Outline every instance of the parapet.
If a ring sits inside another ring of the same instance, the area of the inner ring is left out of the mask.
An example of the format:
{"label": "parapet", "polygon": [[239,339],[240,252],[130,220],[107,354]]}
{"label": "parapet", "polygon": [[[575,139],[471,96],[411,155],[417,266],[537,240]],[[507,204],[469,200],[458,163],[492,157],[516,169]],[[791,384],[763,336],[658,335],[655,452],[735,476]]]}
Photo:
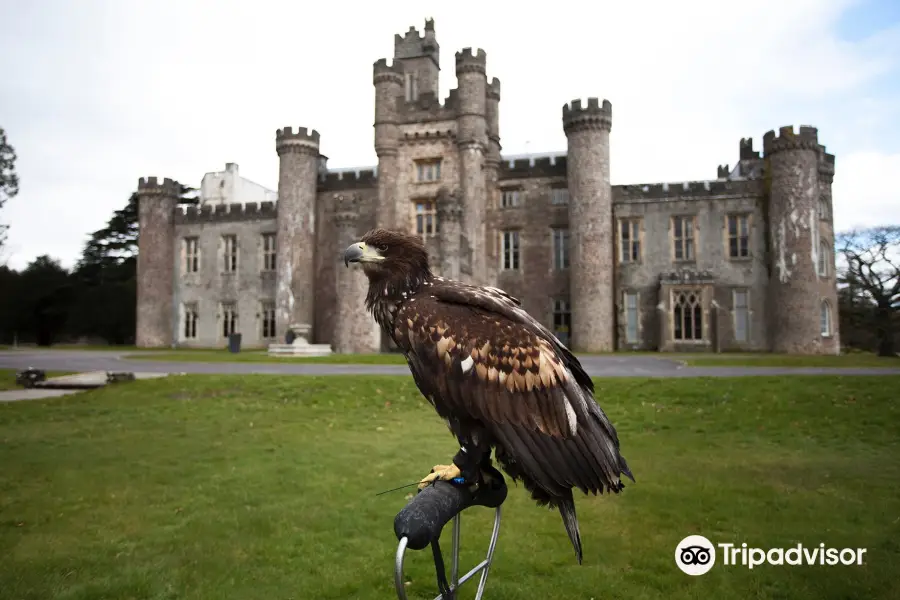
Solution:
{"label": "parapet", "polygon": [[592,97],[587,99],[587,106],[583,105],[581,99],[577,99],[563,106],[562,114],[564,131],[567,135],[571,132],[585,130],[600,130],[611,131],[612,111],[611,104],[608,100],[604,99],[601,104],[598,98]]}
{"label": "parapet", "polygon": [[373,63],[373,84],[376,85],[387,82],[396,83],[403,86],[403,70],[402,66],[398,61],[393,61],[390,65],[387,59],[382,58]]}
{"label": "parapet", "polygon": [[266,202],[230,203],[226,204],[178,207],[175,213],[175,224],[216,223],[234,222],[277,218],[277,212],[275,202]]}
{"label": "parapet", "polygon": [[153,176],[145,178],[140,178],[138,182],[138,195],[153,195],[177,197],[181,194],[181,187],[178,182],[170,178],[164,178],[161,183],[157,177]]}
{"label": "parapet", "polygon": [[739,160],[751,160],[760,158],[759,152],[753,150],[753,142],[752,138],[741,138],[739,145]]}
{"label": "parapet", "polygon": [[475,51],[468,47],[463,49],[455,54],[456,70],[457,76],[463,73],[472,72],[486,74],[486,52],[480,48]]}
{"label": "parapet", "polygon": [[676,183],[639,184],[612,186],[613,203],[639,202],[645,200],[675,200],[706,199],[723,196],[728,197],[739,197],[758,196],[762,193],[761,180],[734,180],[714,181],[696,181]]}
{"label": "parapet", "polygon": [[366,170],[331,172],[327,173],[324,177],[319,179],[318,191],[334,191],[375,188],[377,184],[377,178],[373,169],[364,169]]}
{"label": "parapet", "polygon": [[423,57],[431,57],[435,64],[439,64],[439,44],[437,43],[433,19],[426,19],[423,35],[422,36],[414,26],[410,26],[409,30],[403,35],[395,34],[394,43],[395,48],[394,53],[396,59],[407,59]]}
{"label": "parapet", "polygon": [[817,129],[814,127],[801,125],[799,129],[799,133],[795,133],[793,126],[784,126],[779,129],[779,133],[777,137],[774,131],[768,131],[763,138],[763,151],[766,156],[782,151],[793,150],[812,150],[817,151],[820,149],[817,136]]}
{"label": "parapet", "polygon": [[289,126],[276,131],[276,149],[279,155],[286,151],[297,151],[305,153],[314,153],[317,157],[320,138],[319,132],[314,129],[310,131],[305,127],[299,127],[296,132]]}
{"label": "parapet", "polygon": [[501,157],[498,173],[498,179],[503,180],[548,177],[567,177],[567,158],[565,154],[555,156],[532,158],[522,158],[510,160],[505,160]]}
{"label": "parapet", "polygon": [[717,179],[725,179],[729,177],[730,173],[730,169],[728,164],[723,165],[719,165],[717,168]]}
{"label": "parapet", "polygon": [[835,155],[827,153],[823,149],[818,166],[818,170],[821,175],[829,177],[833,177],[835,173]]}
{"label": "parapet", "polygon": [[501,98],[501,87],[500,80],[496,77],[494,77],[489,84],[487,90],[487,98],[493,100],[499,101]]}

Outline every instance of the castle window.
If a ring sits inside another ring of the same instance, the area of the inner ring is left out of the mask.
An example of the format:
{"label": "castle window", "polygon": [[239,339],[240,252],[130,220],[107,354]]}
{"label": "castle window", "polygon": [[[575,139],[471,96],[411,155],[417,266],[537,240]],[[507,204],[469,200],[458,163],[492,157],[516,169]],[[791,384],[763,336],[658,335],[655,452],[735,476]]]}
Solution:
{"label": "castle window", "polygon": [[625,331],[626,343],[633,344],[638,343],[638,324],[639,320],[638,299],[638,292],[624,292],[625,310],[625,320],[626,324]]}
{"label": "castle window", "polygon": [[818,265],[817,264],[818,275],[821,277],[828,277],[829,255],[832,251],[826,242],[820,242],[817,259]]}
{"label": "castle window", "polygon": [[276,337],[275,328],[275,303],[270,301],[262,302],[261,310],[262,315],[262,339],[271,339]]}
{"label": "castle window", "polygon": [[238,252],[237,235],[225,235],[223,238],[223,268],[224,272],[235,272],[237,269]]}
{"label": "castle window", "polygon": [[198,238],[194,237],[186,237],[183,242],[184,256],[185,260],[184,267],[186,273],[196,273],[199,269],[199,261]]}
{"label": "castle window", "polygon": [[405,87],[405,98],[407,102],[412,102],[416,101],[418,96],[417,81],[417,77],[415,73],[404,73]]}
{"label": "castle window", "polygon": [[426,199],[419,199],[414,202],[414,214],[416,233],[423,238],[428,238],[433,236],[438,233],[438,227],[435,200]]}
{"label": "castle window", "polygon": [[639,261],[641,256],[641,237],[640,233],[641,225],[641,218],[624,218],[619,220],[619,258],[621,263],[634,262]]}
{"label": "castle window", "polygon": [[569,200],[569,195],[567,187],[560,187],[556,188],[551,188],[551,205],[564,205],[568,204]]}
{"label": "castle window", "polygon": [[695,222],[693,216],[673,216],[672,220],[673,240],[674,260],[679,261],[689,261],[694,260],[695,255],[694,248],[694,240]]}
{"label": "castle window", "polygon": [[518,270],[520,267],[520,248],[519,231],[515,230],[509,230],[500,232],[501,238],[501,268],[504,270]]}
{"label": "castle window", "polygon": [[746,290],[734,290],[733,295],[733,308],[732,312],[734,333],[734,339],[738,342],[747,342],[749,338],[749,292]]}
{"label": "castle window", "polygon": [[198,309],[196,304],[190,303],[192,304],[185,304],[183,308],[183,335],[184,339],[193,339],[197,338]]}
{"label": "castle window", "polygon": [[673,338],[677,341],[702,341],[702,314],[701,291],[690,289],[688,290],[672,290],[672,300]]}
{"label": "castle window", "polygon": [[276,233],[266,233],[262,235],[263,255],[263,271],[274,271],[276,268]]}
{"label": "castle window", "polygon": [[417,177],[417,181],[421,183],[439,181],[441,178],[441,159],[430,159],[430,160],[416,161]]}
{"label": "castle window", "polygon": [[558,298],[553,300],[553,331],[557,338],[565,345],[569,343],[570,330],[571,326],[571,315],[569,301],[565,299]]}
{"label": "castle window", "polygon": [[820,330],[822,337],[830,337],[832,334],[832,316],[831,307],[827,300],[823,300],[821,303],[820,312]]}
{"label": "castle window", "polygon": [[728,250],[730,258],[746,258],[750,256],[749,249],[749,215],[743,214],[739,215],[727,215]]}
{"label": "castle window", "polygon": [[520,196],[522,192],[516,189],[504,189],[501,194],[501,207],[504,208],[516,207],[520,205]]}
{"label": "castle window", "polygon": [[223,323],[222,328],[223,337],[227,338],[232,334],[236,333],[238,316],[236,306],[232,303],[224,303],[221,305],[222,323]]}
{"label": "castle window", "polygon": [[553,259],[553,268],[557,270],[567,269],[569,266],[569,232],[568,228],[552,228],[551,235]]}
{"label": "castle window", "polygon": [[818,204],[819,220],[828,220],[828,203],[827,198],[823,195],[821,195],[818,200]]}

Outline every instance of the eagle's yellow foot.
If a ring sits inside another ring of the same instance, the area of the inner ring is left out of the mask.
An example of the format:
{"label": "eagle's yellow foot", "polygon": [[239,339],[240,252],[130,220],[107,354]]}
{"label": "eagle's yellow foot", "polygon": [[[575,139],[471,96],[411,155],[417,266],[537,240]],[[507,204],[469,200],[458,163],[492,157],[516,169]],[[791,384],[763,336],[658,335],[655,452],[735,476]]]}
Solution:
{"label": "eagle's yellow foot", "polygon": [[461,470],[454,464],[449,465],[435,465],[429,475],[419,482],[418,489],[423,489],[428,485],[438,480],[448,481],[461,476]]}

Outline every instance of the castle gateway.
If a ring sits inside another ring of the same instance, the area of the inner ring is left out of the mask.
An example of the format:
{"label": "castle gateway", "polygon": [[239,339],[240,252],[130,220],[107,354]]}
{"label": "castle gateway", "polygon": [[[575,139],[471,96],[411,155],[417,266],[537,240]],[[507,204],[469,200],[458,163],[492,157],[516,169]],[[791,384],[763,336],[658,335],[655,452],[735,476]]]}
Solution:
{"label": "castle gateway", "polygon": [[394,59],[374,62],[376,168],[328,170],[316,130],[286,127],[275,132],[275,148],[281,164],[277,193],[240,177],[236,164],[203,177],[199,206],[177,206],[177,183],[152,177],[140,180],[140,243],[138,265],[137,345],[144,347],[223,347],[231,333],[241,333],[245,347],[282,342],[290,329],[342,352],[374,352],[386,347],[363,305],[365,275],[340,263],[342,249],[376,225],[415,232],[427,242],[436,274],[501,288],[520,298],[526,308],[575,351],[651,350],[668,351],[762,351],[835,354],[839,352],[832,205],[833,155],[826,153],[813,127],[784,127],[763,137],[762,156],[749,139],[741,139],[735,167],[719,166],[715,180],[610,186],[609,139],[614,114],[607,100],[572,101],[562,108],[562,126],[569,142],[566,154],[502,156],[499,129],[500,81],[488,78],[485,52],[466,48],[456,54],[457,87],[441,102],[438,97],[439,49],[432,20],[421,34],[415,28],[395,37]]}

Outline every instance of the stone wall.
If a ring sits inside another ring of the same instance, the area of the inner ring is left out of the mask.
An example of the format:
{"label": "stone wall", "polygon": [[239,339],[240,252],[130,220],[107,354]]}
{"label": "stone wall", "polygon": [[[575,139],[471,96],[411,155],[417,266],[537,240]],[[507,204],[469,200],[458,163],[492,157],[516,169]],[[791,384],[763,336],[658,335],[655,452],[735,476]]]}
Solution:
{"label": "stone wall", "polygon": [[[264,269],[263,235],[277,233],[276,220],[268,211],[235,211],[201,219],[195,214],[176,213],[175,241],[176,281],[175,301],[178,318],[178,345],[185,347],[225,347],[228,342],[224,334],[222,304],[233,304],[237,311],[236,332],[241,334],[243,347],[262,347],[277,341],[283,341],[283,333],[278,337],[263,338],[264,305],[275,305],[276,271]],[[224,270],[224,236],[235,236],[237,243],[237,268],[234,272]],[[194,305],[198,314],[195,338],[186,338],[184,325],[184,305]],[[189,272],[185,269],[186,259],[185,238],[195,238],[197,242],[197,272]]]}

